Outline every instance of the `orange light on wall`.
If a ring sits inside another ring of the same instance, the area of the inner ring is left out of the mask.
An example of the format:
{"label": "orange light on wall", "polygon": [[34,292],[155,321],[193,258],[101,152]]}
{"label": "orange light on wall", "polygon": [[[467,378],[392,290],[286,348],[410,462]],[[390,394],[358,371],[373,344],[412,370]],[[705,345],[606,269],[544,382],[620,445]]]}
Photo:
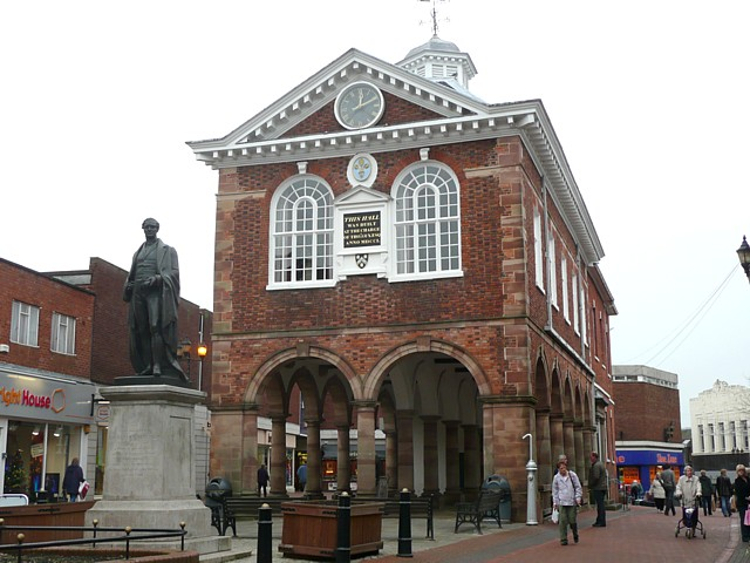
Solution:
{"label": "orange light on wall", "polygon": [[207,345],[204,343],[200,343],[197,348],[197,352],[198,356],[202,359],[206,357],[208,350]]}

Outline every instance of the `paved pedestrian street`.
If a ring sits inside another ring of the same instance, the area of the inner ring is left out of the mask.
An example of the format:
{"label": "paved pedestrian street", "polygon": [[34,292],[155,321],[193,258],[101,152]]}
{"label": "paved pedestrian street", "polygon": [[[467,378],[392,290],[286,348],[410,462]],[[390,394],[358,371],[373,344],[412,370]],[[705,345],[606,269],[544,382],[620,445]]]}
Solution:
{"label": "paved pedestrian street", "polygon": [[[683,532],[675,538],[678,517],[662,515],[653,508],[636,506],[626,511],[608,511],[606,528],[591,527],[596,514],[592,509],[583,509],[579,515],[580,543],[574,545],[571,534],[567,547],[559,544],[557,525],[549,523],[532,526],[505,523],[501,531],[488,520],[482,527],[484,532],[481,536],[469,525],[464,525],[454,534],[455,515],[449,510],[441,510],[435,516],[435,541],[424,538],[424,521],[415,519],[412,523],[412,560],[416,563],[536,563],[544,561],[585,563],[592,562],[664,563],[668,561],[711,563],[750,563],[750,553],[746,553],[746,545],[739,541],[739,519],[737,515],[727,518],[719,514],[700,516],[707,536],[688,539]],[[398,556],[398,519],[385,519],[383,523],[382,535],[384,546],[379,555],[352,559],[356,561],[387,563],[403,562],[404,558]],[[236,560],[245,563],[254,562],[257,543],[254,521],[244,521],[239,524],[239,537],[234,540],[233,549],[252,549],[253,555]],[[280,538],[282,522],[280,518],[274,525],[274,561],[284,559],[277,549]],[[226,558],[204,558],[214,563]]]}

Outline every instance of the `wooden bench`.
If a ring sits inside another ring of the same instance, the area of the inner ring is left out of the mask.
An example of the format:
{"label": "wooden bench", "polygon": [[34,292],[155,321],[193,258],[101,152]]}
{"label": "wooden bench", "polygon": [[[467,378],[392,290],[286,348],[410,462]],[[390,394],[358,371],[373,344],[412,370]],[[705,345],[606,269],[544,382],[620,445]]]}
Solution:
{"label": "wooden bench", "polygon": [[491,518],[497,523],[499,528],[502,528],[500,514],[500,502],[505,499],[505,491],[487,489],[482,489],[476,501],[472,502],[456,503],[456,521],[454,533],[458,531],[459,526],[464,523],[472,523],[480,535],[482,534],[481,525],[482,521],[486,518]]}
{"label": "wooden bench", "polygon": [[[420,518],[424,518],[426,522],[426,538],[434,540],[434,502],[433,495],[429,495],[424,497],[411,497],[410,502],[410,513],[411,519]],[[353,502],[361,501],[372,502],[380,502],[384,504],[383,518],[400,518],[400,499],[396,497],[380,498],[372,496],[355,495]]]}

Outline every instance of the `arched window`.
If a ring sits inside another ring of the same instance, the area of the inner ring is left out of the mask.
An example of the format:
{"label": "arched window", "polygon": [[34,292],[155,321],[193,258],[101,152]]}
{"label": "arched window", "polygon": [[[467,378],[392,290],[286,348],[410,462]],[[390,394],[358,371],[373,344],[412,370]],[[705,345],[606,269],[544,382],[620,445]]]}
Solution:
{"label": "arched window", "polygon": [[396,208],[395,227],[395,257],[396,277],[426,278],[461,275],[461,269],[459,185],[456,176],[450,168],[438,162],[426,161],[411,166],[399,175],[392,190]]}
{"label": "arched window", "polygon": [[321,179],[313,176],[299,176],[280,186],[273,198],[272,207],[271,236],[271,263],[270,286],[328,286],[333,284],[333,197],[331,188]]}

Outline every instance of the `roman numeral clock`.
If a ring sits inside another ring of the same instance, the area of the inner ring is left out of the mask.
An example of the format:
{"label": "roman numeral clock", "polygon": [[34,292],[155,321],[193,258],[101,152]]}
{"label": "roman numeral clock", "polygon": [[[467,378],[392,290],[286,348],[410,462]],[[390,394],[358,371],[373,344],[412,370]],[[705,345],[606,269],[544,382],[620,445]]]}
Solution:
{"label": "roman numeral clock", "polygon": [[340,92],[335,103],[335,115],[340,124],[347,129],[354,130],[370,127],[379,121],[383,114],[385,107],[383,95],[379,88],[368,82],[360,81],[350,85]]}

